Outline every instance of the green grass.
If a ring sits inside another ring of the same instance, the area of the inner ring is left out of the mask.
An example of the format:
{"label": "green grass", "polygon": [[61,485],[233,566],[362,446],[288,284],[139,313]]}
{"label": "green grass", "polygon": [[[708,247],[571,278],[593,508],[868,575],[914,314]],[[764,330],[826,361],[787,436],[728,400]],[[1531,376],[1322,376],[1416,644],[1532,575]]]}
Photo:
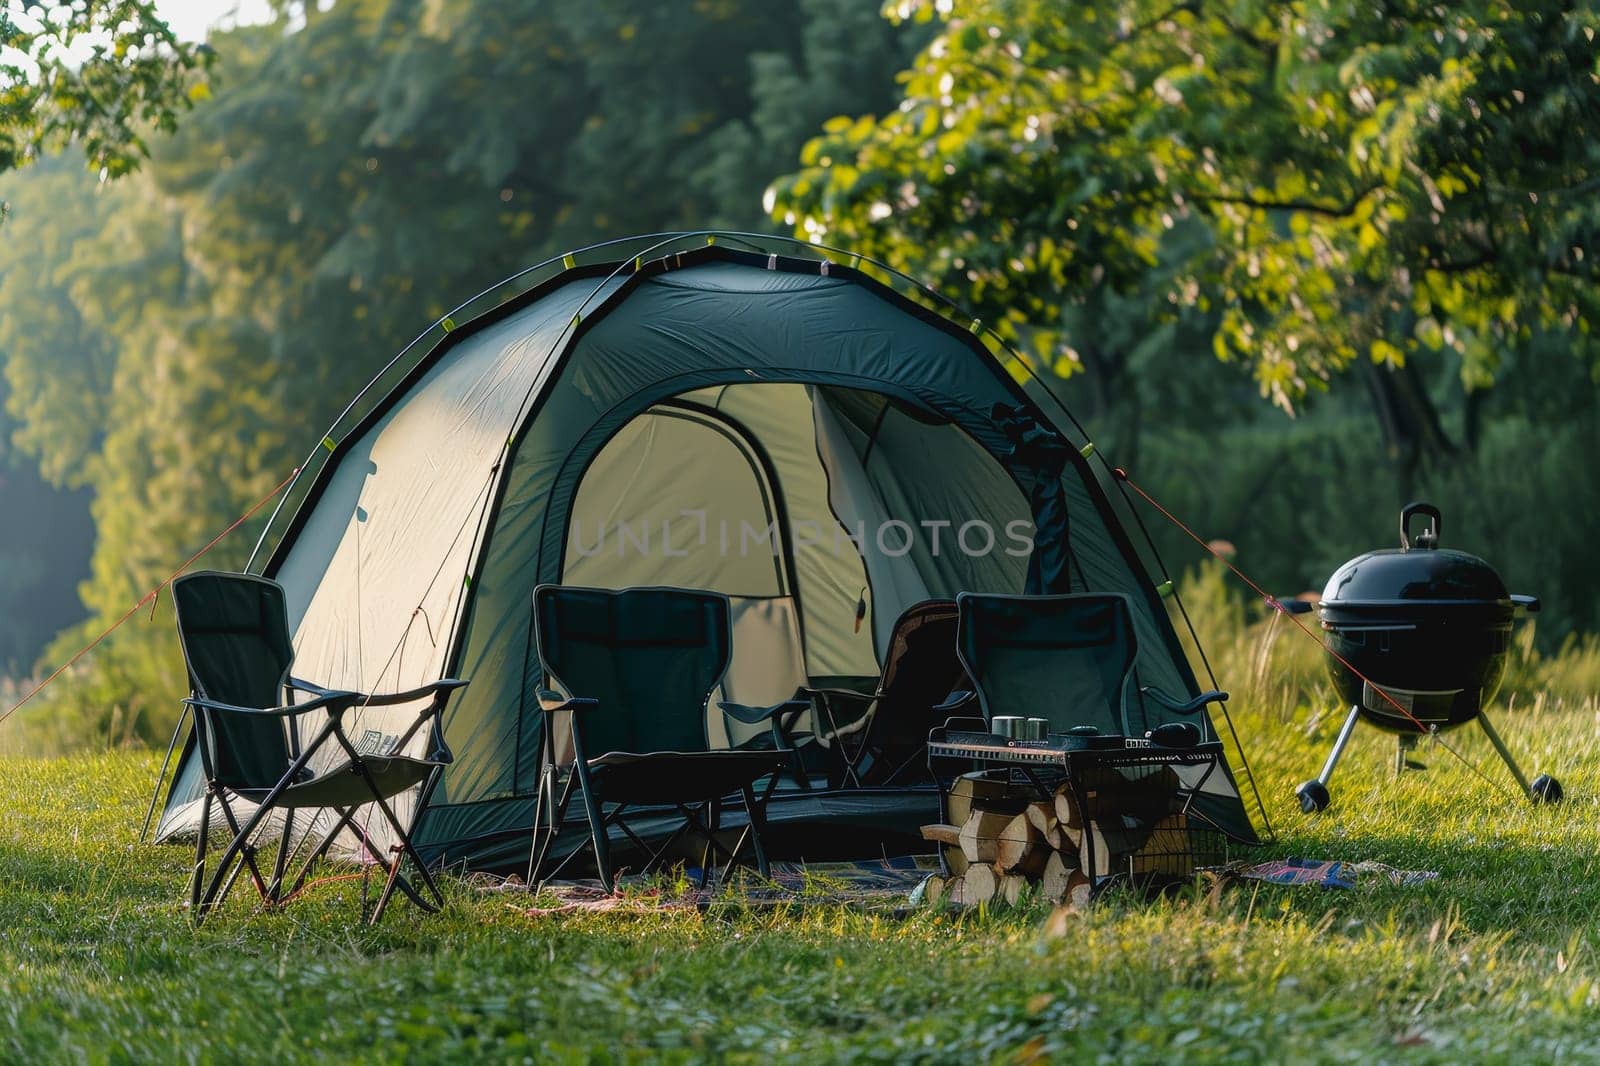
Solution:
{"label": "green grass", "polygon": [[[878,1061],[1168,1061],[1180,1055],[1232,1061],[1600,1061],[1600,742],[1595,701],[1579,692],[1538,700],[1524,687],[1515,712],[1497,711],[1497,723],[1526,766],[1560,775],[1571,797],[1557,808],[1534,808],[1511,797],[1487,744],[1469,728],[1450,740],[1497,783],[1489,785],[1440,749],[1417,750],[1431,768],[1396,782],[1389,773],[1392,739],[1364,730],[1334,782],[1335,809],[1311,819],[1292,806],[1292,785],[1314,772],[1338,722],[1317,711],[1316,649],[1283,635],[1258,664],[1270,627],[1245,624],[1192,589],[1224,680],[1239,691],[1237,717],[1281,840],[1264,854],[1369,860],[1443,874],[1425,887],[1331,891],[1244,885],[1152,903],[1111,897],[1084,913],[1051,917],[1047,907],[887,918],[836,908],[526,917],[513,899],[449,882],[450,910],[430,919],[400,902],[377,931],[356,926],[358,882],[327,883],[278,913],[261,913],[243,885],[223,912],[196,933],[180,906],[189,854],[134,843],[155,758],[143,752],[0,763],[0,1061],[286,1062],[338,1057],[381,1062]],[[1555,689],[1560,660],[1522,660],[1517,683]],[[1574,651],[1593,670],[1593,649]]]}

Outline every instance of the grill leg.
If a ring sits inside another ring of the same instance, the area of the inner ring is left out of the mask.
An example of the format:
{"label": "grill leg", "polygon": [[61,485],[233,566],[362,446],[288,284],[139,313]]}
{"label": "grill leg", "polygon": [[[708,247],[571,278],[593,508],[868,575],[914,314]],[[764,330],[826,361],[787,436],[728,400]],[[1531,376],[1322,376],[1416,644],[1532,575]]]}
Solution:
{"label": "grill leg", "polygon": [[1353,706],[1335,741],[1334,745],[1317,780],[1321,784],[1326,787],[1347,745],[1359,718],[1360,710],[1358,706]]}
{"label": "grill leg", "polygon": [[1398,734],[1396,740],[1395,773],[1397,777],[1402,775],[1408,768],[1408,756],[1416,747],[1418,736],[1411,734]]}
{"label": "grill leg", "polygon": [[1360,707],[1353,705],[1338,735],[1321,772],[1316,779],[1302,783],[1297,789],[1296,793],[1303,811],[1309,814],[1325,809],[1331,801],[1327,785],[1348,743],[1359,718]]}
{"label": "grill leg", "polygon": [[1538,802],[1542,797],[1536,795],[1529,782],[1489,721],[1487,714],[1480,713],[1476,719],[1494,747],[1511,772],[1524,794]]}

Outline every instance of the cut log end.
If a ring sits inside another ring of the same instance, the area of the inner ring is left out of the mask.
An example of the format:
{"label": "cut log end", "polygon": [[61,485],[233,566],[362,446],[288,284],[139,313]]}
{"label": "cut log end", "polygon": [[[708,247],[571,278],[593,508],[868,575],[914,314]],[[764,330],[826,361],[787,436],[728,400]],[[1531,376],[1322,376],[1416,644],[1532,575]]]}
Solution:
{"label": "cut log end", "polygon": [[1064,786],[1054,794],[1053,802],[1056,819],[1062,828],[1068,830],[1080,830],[1083,825],[1080,812],[1070,787]]}
{"label": "cut log end", "polygon": [[1060,902],[1065,896],[1069,886],[1069,880],[1072,870],[1062,852],[1052,852],[1048,857],[1040,877],[1040,890],[1043,897],[1052,902]]}
{"label": "cut log end", "polygon": [[960,829],[958,838],[960,847],[969,862],[974,865],[994,863],[999,855],[1002,835],[1013,819],[1011,814],[974,809]]}
{"label": "cut log end", "polygon": [[1079,867],[1095,881],[1109,875],[1114,865],[1115,859],[1105,835],[1097,824],[1091,824],[1083,830],[1079,854]]}
{"label": "cut log end", "polygon": [[992,902],[999,891],[999,881],[990,865],[977,864],[970,867],[963,877],[964,896],[967,906]]}
{"label": "cut log end", "polygon": [[1076,908],[1086,907],[1090,903],[1092,894],[1092,886],[1088,877],[1080,870],[1072,870],[1069,875],[1067,888],[1062,899],[1063,904]]}
{"label": "cut log end", "polygon": [[1001,871],[1011,871],[1022,865],[1031,852],[1038,850],[1043,839],[1024,812],[1012,818],[1002,829],[996,849],[995,864]]}

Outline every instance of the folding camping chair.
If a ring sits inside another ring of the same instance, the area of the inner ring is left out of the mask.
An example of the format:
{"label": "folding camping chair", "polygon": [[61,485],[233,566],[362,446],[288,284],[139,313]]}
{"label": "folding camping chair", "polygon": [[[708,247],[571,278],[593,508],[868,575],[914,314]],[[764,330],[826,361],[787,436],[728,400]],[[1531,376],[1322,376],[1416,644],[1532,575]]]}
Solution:
{"label": "folding camping chair", "polygon": [[819,688],[802,690],[818,704],[824,720],[823,734],[840,760],[842,783],[859,787],[885,787],[901,782],[908,773],[926,772],[926,746],[929,730],[944,723],[944,716],[935,712],[967,679],[956,653],[957,611],[956,601],[935,599],[914,604],[901,614],[893,627],[880,678],[870,694],[847,689]]}
{"label": "folding camping chair", "polygon": [[[1209,691],[1182,702],[1151,686],[1138,687],[1136,671],[1137,648],[1130,603],[1125,595],[1100,593],[1040,596],[1015,596],[962,593],[958,597],[957,653],[972,682],[985,719],[991,721],[996,714],[1046,718],[1051,733],[1064,733],[1075,727],[1090,726],[1105,734],[1142,735],[1146,723],[1137,699],[1146,696],[1178,715],[1192,715],[1209,703],[1227,701],[1227,692]],[[963,692],[937,709],[947,714],[972,700],[974,692]]]}
{"label": "folding camping chair", "polygon": [[[765,803],[756,798],[754,782],[779,771],[790,751],[711,750],[707,732],[707,702],[730,664],[729,600],[719,593],[664,588],[598,589],[543,585],[533,593],[538,655],[546,677],[563,691],[541,690],[545,765],[540,782],[528,879],[531,885],[544,866],[575,791],[582,796],[598,876],[607,890],[615,889],[609,844],[609,828],[615,826],[648,857],[642,869],[653,869],[686,832],[695,831],[707,841],[701,870],[706,871],[717,850],[726,854],[729,871],[749,841],[761,875],[770,873],[762,839]],[[623,816],[641,805],[672,806],[683,820],[659,846],[648,845]],[[738,791],[749,821],[731,850],[717,842],[722,797]],[[570,712],[570,758],[558,757],[551,714]],[[580,844],[545,877],[551,877],[584,849]]]}
{"label": "folding camping chair", "polygon": [[[411,844],[409,827],[400,822],[388,801],[408,789],[427,783],[452,759],[442,735],[442,710],[449,693],[467,682],[447,678],[410,691],[378,696],[323,688],[289,676],[293,658],[284,591],[275,581],[249,575],[204,571],[180,577],[172,584],[177,626],[193,694],[183,702],[194,712],[194,734],[207,784],[190,887],[190,906],[196,924],[222,903],[242,869],[247,869],[264,901],[280,903],[296,809],[330,808],[339,820],[306,861],[289,894],[299,889],[312,867],[365,804],[375,804],[397,839],[387,858],[374,848],[372,855],[387,877],[370,920],[376,925],[396,888],[429,913],[443,905],[442,896]],[[352,709],[405,704],[427,700],[408,729],[376,752],[360,750],[347,735],[343,720]],[[262,876],[252,838],[270,813],[282,810],[286,821],[270,882]],[[204,880],[212,806],[216,805],[233,836],[208,883]],[[327,718],[303,747],[290,720],[318,712]],[[431,725],[432,751],[422,759],[400,754],[424,725]],[[434,900],[429,903],[400,872],[401,862],[409,857]],[[344,753],[334,765],[313,771],[311,763],[331,743]],[[233,798],[256,805],[254,813],[242,825],[232,806]],[[309,701],[293,704],[295,692],[312,695]]]}

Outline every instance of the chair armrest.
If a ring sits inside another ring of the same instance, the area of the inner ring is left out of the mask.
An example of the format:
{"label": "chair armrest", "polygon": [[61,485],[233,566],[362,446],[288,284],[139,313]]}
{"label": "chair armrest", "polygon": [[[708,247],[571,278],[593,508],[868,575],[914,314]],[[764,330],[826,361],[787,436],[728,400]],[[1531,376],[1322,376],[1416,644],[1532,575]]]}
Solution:
{"label": "chair armrest", "polygon": [[314,696],[323,696],[338,690],[328,689],[305,680],[291,676],[287,680],[287,687],[293,690],[308,693]]}
{"label": "chair armrest", "polygon": [[448,678],[439,680],[414,689],[395,693],[362,695],[359,701],[360,706],[388,706],[413,702],[424,697],[465,687],[469,682],[459,679]]}
{"label": "chair armrest", "polygon": [[798,691],[808,697],[864,704],[870,704],[878,698],[878,694],[865,692],[853,689],[801,687]]}
{"label": "chair armrest", "polygon": [[[313,696],[330,696],[341,691],[353,691],[348,688],[324,688],[320,685],[315,685],[302,677],[290,677],[287,685],[295,691],[305,691]],[[355,695],[362,695],[362,693],[355,693]]]}
{"label": "chair armrest", "polygon": [[599,708],[600,702],[597,698],[583,697],[565,697],[551,689],[540,689],[536,694],[542,710],[546,712],[591,710]]}
{"label": "chair armrest", "polygon": [[231,704],[200,697],[188,697],[181,702],[194,709],[204,709],[244,715],[287,717],[324,709],[337,716],[361,701],[363,695],[354,692],[328,690],[324,695],[305,703],[268,708],[255,708]]}
{"label": "chair armrest", "polygon": [[933,712],[948,712],[956,710],[971,702],[976,696],[975,692],[967,690],[962,690],[951,694],[944,702],[932,707]]}
{"label": "chair armrest", "polygon": [[1154,686],[1145,686],[1140,689],[1141,694],[1152,698],[1174,713],[1185,715],[1193,714],[1212,702],[1225,703],[1229,698],[1229,693],[1217,690],[1204,692],[1187,701],[1176,700]]}
{"label": "chair armrest", "polygon": [[745,725],[757,725],[770,721],[781,712],[789,712],[789,720],[783,724],[785,728],[800,714],[810,709],[811,705],[808,699],[792,699],[767,707],[762,707],[719,701],[719,708],[728,716]]}

